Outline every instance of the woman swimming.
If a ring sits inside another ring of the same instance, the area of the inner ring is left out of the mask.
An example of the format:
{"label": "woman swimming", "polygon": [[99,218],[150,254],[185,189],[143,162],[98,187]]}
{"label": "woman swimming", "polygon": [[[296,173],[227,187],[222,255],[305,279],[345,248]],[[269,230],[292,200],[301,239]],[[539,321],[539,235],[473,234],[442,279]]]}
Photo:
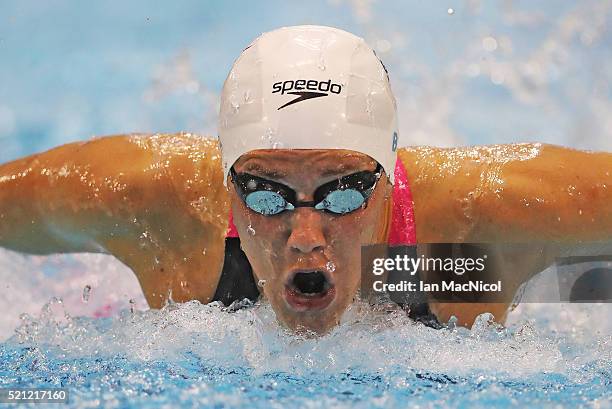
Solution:
{"label": "woman swimming", "polygon": [[[170,296],[180,302],[196,299],[204,303],[217,299],[227,303],[244,298],[258,299],[260,292],[270,302],[279,320],[291,328],[325,332],[334,326],[359,291],[361,246],[383,243],[398,244],[489,242],[552,242],[609,241],[612,237],[612,153],[586,152],[535,143],[448,149],[424,147],[398,148],[397,112],[386,69],[362,39],[337,29],[315,26],[298,26],[276,30],[258,37],[237,59],[223,87],[219,122],[219,141],[190,134],[117,135],[66,145],[0,166],[0,246],[27,253],[96,252],[112,254],[134,271],[151,308],[160,308]],[[509,303],[449,303],[432,300],[414,317],[433,315],[442,323],[454,315],[468,327],[481,312],[490,312],[503,323]],[[530,252],[504,260],[504,270],[512,273],[504,291],[513,294],[521,284],[553,262],[556,254],[544,245],[533,244]]]}

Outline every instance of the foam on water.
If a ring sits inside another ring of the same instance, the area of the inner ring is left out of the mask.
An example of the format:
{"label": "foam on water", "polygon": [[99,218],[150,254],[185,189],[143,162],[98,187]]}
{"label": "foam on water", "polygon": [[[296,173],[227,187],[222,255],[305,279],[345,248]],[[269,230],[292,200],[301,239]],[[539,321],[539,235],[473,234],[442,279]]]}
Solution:
{"label": "foam on water", "polygon": [[[149,312],[133,272],[109,256],[95,255],[26,257],[0,249],[0,385],[69,386],[72,407],[212,406],[291,407],[419,407],[563,406],[612,407],[612,305],[525,304],[510,314],[508,329],[500,329],[483,317],[473,329],[434,330],[412,322],[397,312],[380,312],[355,304],[332,334],[316,339],[294,335],[278,326],[268,305],[230,313],[216,306],[189,303]],[[388,66],[398,99],[402,144],[456,145],[534,140],[608,151],[611,146],[610,54],[611,1],[558,2],[553,5],[467,1],[440,5],[412,2],[405,8],[381,7],[376,2],[332,0],[334,12],[345,11],[336,5],[348,3],[359,33],[365,36]],[[135,129],[191,129],[206,133],[216,132],[216,96],[227,67],[248,36],[235,35],[237,27],[249,27],[249,36],[273,26],[270,20],[254,18],[252,13],[233,13],[233,19],[248,18],[222,29],[182,15],[168,12],[146,25],[155,29],[140,37],[159,39],[152,54],[147,46],[124,47],[126,33],[146,15],[162,9],[139,4],[133,14],[105,5],[85,19],[101,16],[94,28],[123,21],[115,30],[82,38],[83,48],[59,49],[52,32],[74,36],[79,6],[69,3],[44,10],[54,18],[39,19],[40,5],[19,13],[9,7],[5,15],[11,19],[3,47],[9,57],[2,67],[8,93],[0,106],[0,138],[4,137],[3,161],[67,142],[67,138]],[[23,67],[23,49],[39,49],[39,44],[15,40],[39,38],[46,69],[41,77],[38,65]],[[122,70],[111,78],[106,73],[126,58],[142,61],[135,70]],[[314,21],[330,14],[327,8],[309,19]],[[130,91],[118,94],[102,92],[110,88]],[[283,3],[267,5],[276,13]],[[273,15],[259,3],[254,9]],[[345,25],[345,21],[327,20],[329,24]]]}
{"label": "foam on water", "polygon": [[[610,381],[612,373],[612,330],[609,317],[612,310],[609,305],[547,305],[526,304],[513,313],[507,329],[491,323],[487,315],[482,315],[472,329],[450,328],[435,330],[413,322],[397,309],[378,310],[356,302],[343,317],[343,322],[328,335],[317,338],[293,334],[279,325],[270,307],[265,304],[230,312],[216,304],[205,305],[195,302],[169,305],[162,310],[130,310],[128,298],[124,300],[120,311],[102,319],[75,315],[75,305],[54,297],[37,313],[23,314],[13,335],[0,346],[0,384],[68,386],[73,394],[71,406],[86,407],[93,399],[109,406],[157,406],[176,402],[236,406],[254,402],[255,406],[298,404],[308,406],[389,406],[406,402],[422,405],[474,406],[527,404],[610,405]],[[83,286],[72,290],[85,308],[109,298],[92,287],[88,302],[82,302]],[[58,274],[56,280],[75,281],[75,276]],[[33,286],[35,274],[26,279]],[[40,283],[52,277],[38,277]]]}
{"label": "foam on water", "polygon": [[[471,330],[460,328],[437,330],[415,323],[400,311],[380,311],[359,303],[354,304],[344,317],[344,322],[327,336],[316,338],[291,333],[277,324],[273,311],[266,304],[230,312],[215,303],[206,306],[194,301],[182,304],[172,304],[161,310],[135,311],[123,310],[118,316],[104,319],[73,317],[66,313],[60,300],[56,298],[49,302],[38,316],[22,315],[22,323],[8,343],[33,346],[45,349],[66,358],[125,355],[137,361],[164,360],[168,361],[181,360],[186,351],[224,366],[236,366],[253,369],[257,373],[281,371],[305,376],[313,371],[327,373],[359,368],[363,370],[385,372],[399,368],[443,372],[450,375],[465,375],[482,372],[518,378],[539,373],[558,373],[570,377],[583,376],[583,366],[611,363],[610,334],[586,337],[573,326],[570,333],[539,328],[533,320],[524,320],[509,328],[503,328],[492,322],[486,313],[481,316]],[[593,306],[583,311],[602,311]]]}

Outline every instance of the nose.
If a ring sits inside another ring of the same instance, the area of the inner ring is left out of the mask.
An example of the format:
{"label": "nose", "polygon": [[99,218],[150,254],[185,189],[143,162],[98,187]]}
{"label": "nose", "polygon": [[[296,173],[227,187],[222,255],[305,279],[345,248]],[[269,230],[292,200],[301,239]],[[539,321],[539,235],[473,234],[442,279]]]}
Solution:
{"label": "nose", "polygon": [[304,208],[299,208],[294,211],[291,223],[291,233],[288,239],[288,246],[291,250],[298,251],[302,253],[307,253],[315,251],[323,250],[326,244],[325,236],[323,231],[322,218],[322,213],[314,209]]}

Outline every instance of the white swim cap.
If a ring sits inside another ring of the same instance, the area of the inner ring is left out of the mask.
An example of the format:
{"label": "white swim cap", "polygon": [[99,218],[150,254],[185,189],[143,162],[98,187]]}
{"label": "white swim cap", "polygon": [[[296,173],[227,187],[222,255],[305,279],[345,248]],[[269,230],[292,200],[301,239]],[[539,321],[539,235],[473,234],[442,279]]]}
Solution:
{"label": "white swim cap", "polygon": [[235,62],[223,86],[218,129],[224,168],[224,185],[230,168],[241,155],[255,149],[349,149],[366,154],[381,163],[392,184],[398,140],[396,105],[385,67],[363,39],[345,31],[325,26],[294,26],[279,29],[263,34],[251,43]]}

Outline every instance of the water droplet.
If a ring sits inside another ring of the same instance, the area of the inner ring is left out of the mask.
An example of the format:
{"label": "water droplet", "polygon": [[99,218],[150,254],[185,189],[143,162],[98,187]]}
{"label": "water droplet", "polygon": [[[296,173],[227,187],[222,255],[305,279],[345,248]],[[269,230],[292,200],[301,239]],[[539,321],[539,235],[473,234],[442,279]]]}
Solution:
{"label": "water droplet", "polygon": [[266,285],[266,280],[264,279],[260,279],[257,284],[260,287],[264,287],[265,283]]}
{"label": "water droplet", "polygon": [[448,8],[447,12],[449,15],[453,15],[455,12],[456,11],[452,8]]}
{"label": "water droplet", "polygon": [[325,61],[322,55],[320,55],[318,63],[318,67],[321,71],[325,71],[326,69]]}
{"label": "water droplet", "polygon": [[272,145],[272,149],[281,149],[283,145],[282,142],[274,142]]}
{"label": "water droplet", "polygon": [[271,128],[267,128],[265,132],[261,136],[261,140],[263,144],[266,144],[271,147],[273,143],[272,140],[275,133],[273,129]]}
{"label": "water droplet", "polygon": [[583,213],[582,209],[579,209],[578,212],[579,215],[582,215]]}
{"label": "water droplet", "polygon": [[486,37],[482,40],[482,45],[485,50],[489,52],[492,52],[496,50],[498,46],[497,40],[493,37],[490,36]]}
{"label": "water droplet", "polygon": [[458,320],[456,316],[452,315],[449,319],[446,325],[446,328],[451,331],[456,331],[457,327]]}
{"label": "water droplet", "polygon": [[256,233],[255,229],[253,228],[251,224],[250,223],[247,227],[247,232],[252,236],[254,236]]}
{"label": "water droplet", "polygon": [[369,92],[366,98],[366,103],[365,110],[369,117],[372,117],[372,99],[371,101],[372,92]]}
{"label": "water droplet", "polygon": [[91,286],[90,285],[86,285],[83,289],[82,297],[82,301],[85,303],[87,303],[88,302],[91,290]]}
{"label": "water droplet", "polygon": [[236,114],[239,112],[240,104],[237,103],[232,101],[233,102],[230,102],[232,109],[233,113]]}
{"label": "water droplet", "polygon": [[326,269],[330,272],[334,272],[336,268],[335,264],[331,261],[328,261],[326,264]]}

